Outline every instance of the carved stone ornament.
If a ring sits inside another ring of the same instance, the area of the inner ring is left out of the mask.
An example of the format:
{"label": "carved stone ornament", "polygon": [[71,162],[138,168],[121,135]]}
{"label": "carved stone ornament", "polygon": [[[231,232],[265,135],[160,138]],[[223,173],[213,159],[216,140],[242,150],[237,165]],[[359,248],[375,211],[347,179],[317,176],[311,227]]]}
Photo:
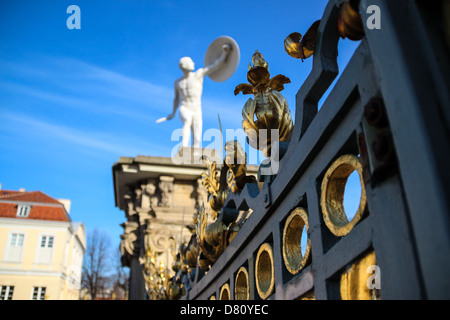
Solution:
{"label": "carved stone ornament", "polygon": [[169,248],[170,230],[159,227],[155,227],[154,228],[152,224],[148,224],[145,233],[144,238],[145,250],[151,249],[153,253],[154,252],[161,253],[167,251]]}
{"label": "carved stone ornament", "polygon": [[172,206],[172,202],[173,194],[172,196],[174,178],[169,176],[160,176],[160,181],[158,186],[160,190],[160,196],[161,196],[159,204],[160,207],[170,207]]}
{"label": "carved stone ornament", "polygon": [[139,224],[136,222],[127,222],[120,225],[124,228],[124,232],[121,236],[120,249],[122,256],[122,264],[129,265],[129,259],[133,256],[137,256],[139,248],[136,244],[138,238],[137,231],[138,233]]}
{"label": "carved stone ornament", "polygon": [[128,219],[128,217],[137,213],[135,209],[135,201],[134,192],[133,192],[129,190],[129,191],[124,194],[124,198],[126,205],[125,214],[126,212],[126,216]]}
{"label": "carved stone ornament", "polygon": [[142,184],[141,187],[141,195],[140,206],[135,209],[140,213],[146,213],[154,217],[156,217],[156,215],[153,208],[157,204],[156,185],[156,181],[152,179],[150,179],[146,184]]}

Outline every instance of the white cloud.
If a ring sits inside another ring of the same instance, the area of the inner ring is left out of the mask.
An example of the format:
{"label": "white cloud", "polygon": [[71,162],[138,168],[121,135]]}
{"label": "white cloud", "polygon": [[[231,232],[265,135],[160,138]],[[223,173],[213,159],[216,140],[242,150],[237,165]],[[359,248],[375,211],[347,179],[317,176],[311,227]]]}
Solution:
{"label": "white cloud", "polygon": [[[106,152],[110,154],[119,155],[135,155],[142,154],[142,150],[155,150],[155,146],[150,144],[149,141],[129,136],[108,134],[103,132],[99,132],[76,129],[61,125],[51,123],[21,115],[9,113],[2,114],[3,121],[9,125],[3,127],[3,130],[12,131],[16,134],[22,134],[29,137],[31,131],[33,138],[42,138],[42,142],[48,145],[53,141],[62,141],[68,144],[69,149],[74,146],[78,146],[96,151]],[[127,141],[132,141],[134,144],[127,143]],[[21,128],[28,128],[25,132]]]}
{"label": "white cloud", "polygon": [[[173,146],[170,141],[170,131],[182,127],[181,121],[177,117],[169,123],[162,125],[155,125],[155,120],[172,112],[174,94],[173,87],[138,79],[110,70],[96,66],[74,59],[50,57],[39,57],[40,64],[30,60],[22,62],[0,61],[5,68],[0,71],[1,109],[2,115],[10,124],[3,126],[2,131],[8,130],[9,136],[27,141],[32,137],[26,135],[18,128],[26,126],[28,132],[44,137],[43,141],[50,144],[54,141],[64,141],[71,145],[118,155],[131,155],[145,154],[170,155],[170,150]],[[227,99],[215,97],[209,89],[202,98],[204,130],[219,127],[217,116],[219,113],[223,129],[241,129],[242,99]],[[82,123],[76,121],[83,119]]]}
{"label": "white cloud", "polygon": [[[157,84],[147,81],[127,76],[117,72],[89,64],[79,60],[68,58],[45,57],[42,63],[25,62],[21,63],[0,60],[3,68],[0,72],[2,79],[0,83],[0,88],[17,96],[25,96],[56,104],[60,107],[70,108],[96,114],[113,114],[130,118],[140,121],[154,121],[159,118],[167,115],[172,111],[174,94],[173,84],[167,85]],[[211,120],[216,122],[218,113],[223,122],[236,122],[236,115],[240,116],[243,103],[229,99],[222,99],[213,97],[211,92],[204,92],[202,102],[204,120]]]}
{"label": "white cloud", "polygon": [[58,104],[60,107],[77,108],[88,112],[99,113],[116,114],[138,119],[155,120],[160,117],[159,111],[164,107],[163,114],[171,112],[173,97],[173,88],[126,76],[117,72],[98,67],[75,59],[57,58],[46,58],[42,64],[33,64],[29,62],[19,63],[7,61],[1,61],[4,68],[1,72],[3,80],[0,84],[0,88],[18,95],[23,95]]}

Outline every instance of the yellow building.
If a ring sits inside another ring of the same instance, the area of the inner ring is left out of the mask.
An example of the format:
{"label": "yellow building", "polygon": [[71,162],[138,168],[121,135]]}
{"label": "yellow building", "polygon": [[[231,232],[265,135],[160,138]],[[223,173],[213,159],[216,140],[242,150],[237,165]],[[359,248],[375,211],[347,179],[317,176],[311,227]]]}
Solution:
{"label": "yellow building", "polygon": [[0,300],[41,300],[45,299],[58,300],[65,300],[80,299],[81,276],[83,257],[86,246],[85,226],[81,223],[72,222],[69,216],[70,200],[56,200],[39,191],[29,192],[0,190]]}

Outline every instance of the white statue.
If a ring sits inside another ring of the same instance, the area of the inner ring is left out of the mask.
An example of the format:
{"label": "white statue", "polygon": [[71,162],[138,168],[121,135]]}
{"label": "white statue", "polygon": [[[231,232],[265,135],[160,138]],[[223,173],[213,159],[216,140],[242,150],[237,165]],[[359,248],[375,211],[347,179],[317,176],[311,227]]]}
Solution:
{"label": "white statue", "polygon": [[203,81],[205,76],[215,72],[225,60],[232,46],[225,44],[223,47],[223,53],[215,63],[209,66],[194,71],[194,63],[190,57],[184,57],[180,59],[179,66],[183,73],[183,76],[175,81],[175,95],[173,105],[173,112],[166,118],[169,120],[174,117],[179,106],[179,112],[181,120],[183,124],[182,133],[182,147],[187,147],[189,142],[191,131],[193,136],[193,147],[200,147],[200,143],[202,134],[202,121],[201,98],[203,87]]}
{"label": "white statue", "polygon": [[[207,76],[216,81],[223,81],[230,77],[235,70],[239,60],[239,48],[233,39],[225,36],[217,39],[212,43],[208,49],[205,59],[207,66],[194,71],[194,63],[190,57],[184,57],[180,59],[179,66],[183,73],[183,76],[175,81],[175,95],[173,103],[173,110],[171,114],[164,118],[157,120],[157,123],[174,118],[177,110],[179,108],[180,117],[183,124],[182,131],[182,147],[188,147],[191,131],[193,136],[193,147],[199,149],[202,135],[202,117],[201,98],[202,94],[204,77]],[[214,56],[218,57],[213,59],[212,63],[208,63]],[[221,52],[217,53],[219,47]]]}

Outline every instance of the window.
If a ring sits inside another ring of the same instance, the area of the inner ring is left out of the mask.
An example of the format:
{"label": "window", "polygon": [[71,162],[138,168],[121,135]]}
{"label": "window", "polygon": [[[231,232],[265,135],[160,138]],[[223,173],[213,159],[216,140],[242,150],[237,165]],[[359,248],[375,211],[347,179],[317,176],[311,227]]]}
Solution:
{"label": "window", "polygon": [[42,236],[41,243],[41,248],[52,248],[53,246],[54,237],[52,236]]}
{"label": "window", "polygon": [[12,300],[13,293],[14,289],[14,286],[0,286],[0,300]]}
{"label": "window", "polygon": [[54,240],[54,236],[51,236],[47,234],[48,235],[41,235],[41,239],[39,247],[37,251],[36,252],[36,257],[35,259],[36,263],[49,265],[52,261],[53,252]]}
{"label": "window", "polygon": [[18,205],[16,216],[19,217],[28,217],[29,213],[31,209],[31,206],[29,205]]}
{"label": "window", "polygon": [[15,233],[11,234],[11,239],[10,246],[13,247],[21,247],[23,246],[24,236],[25,235],[21,234],[20,234]]}
{"label": "window", "polygon": [[24,243],[24,235],[25,234],[13,232],[15,233],[10,233],[8,242],[8,246],[6,247],[4,259],[5,261],[15,263],[20,263],[22,259],[22,254]]}
{"label": "window", "polygon": [[45,299],[45,295],[46,287],[34,287],[33,290],[32,300],[43,300]]}
{"label": "window", "polygon": [[52,248],[53,246],[53,239],[54,239],[52,236],[48,238],[47,247],[48,248]]}

